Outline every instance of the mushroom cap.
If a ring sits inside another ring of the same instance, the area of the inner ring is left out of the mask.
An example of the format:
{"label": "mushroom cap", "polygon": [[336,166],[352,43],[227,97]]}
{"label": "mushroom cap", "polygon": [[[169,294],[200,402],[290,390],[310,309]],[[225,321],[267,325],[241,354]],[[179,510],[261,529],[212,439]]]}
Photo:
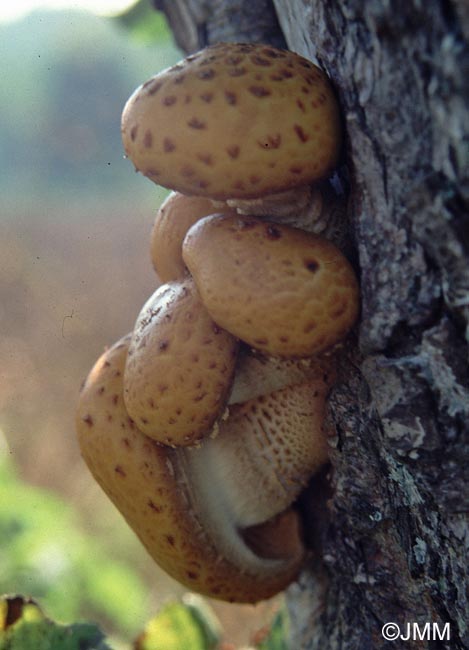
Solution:
{"label": "mushroom cap", "polygon": [[151,259],[156,272],[163,283],[184,278],[187,273],[187,269],[182,258],[182,243],[189,228],[202,217],[221,212],[225,214],[236,214],[236,210],[227,206],[223,208],[214,206],[210,199],[204,197],[188,196],[173,191],[162,204],[157,213],[151,235]]}
{"label": "mushroom cap", "polygon": [[233,380],[238,344],[235,338],[215,324],[201,301],[197,290],[191,278],[182,281],[168,283],[159,287],[143,307],[138,317],[132,335],[124,377],[124,395],[126,407],[130,415],[144,433],[161,443],[174,446],[196,445],[203,436],[209,433],[217,419],[223,412]]}
{"label": "mushroom cap", "polygon": [[123,377],[130,335],[117,343],[102,355],[91,371],[81,391],[76,418],[78,438],[83,457],[94,477],[119,510],[160,567],[191,590],[219,599],[240,602],[255,602],[273,595],[287,586],[296,576],[302,564],[304,551],[298,536],[298,521],[293,512],[287,516],[289,534],[282,529],[286,542],[282,553],[280,539],[274,547],[274,554],[268,546],[265,557],[258,555],[247,545],[234,522],[220,522],[206,514],[187,479],[187,454],[195,454],[198,450],[173,449],[159,445],[141,432],[126,411],[123,399]]}
{"label": "mushroom cap", "polygon": [[188,194],[195,194],[219,199],[238,198],[254,198],[307,184],[327,176],[337,163],[341,141],[341,129],[338,105],[327,77],[317,66],[295,53],[260,44],[221,43],[202,50],[150,79],[136,90],[124,106],[121,128],[125,152],[139,171],[158,184]]}
{"label": "mushroom cap", "polygon": [[188,232],[183,244],[183,258],[197,285],[203,302],[216,323],[243,341],[266,354],[283,357],[305,357],[320,353],[343,339],[356,320],[359,308],[359,288],[353,269],[341,252],[329,241],[319,236],[288,226],[270,223],[249,217],[227,217],[217,215],[201,219]]}

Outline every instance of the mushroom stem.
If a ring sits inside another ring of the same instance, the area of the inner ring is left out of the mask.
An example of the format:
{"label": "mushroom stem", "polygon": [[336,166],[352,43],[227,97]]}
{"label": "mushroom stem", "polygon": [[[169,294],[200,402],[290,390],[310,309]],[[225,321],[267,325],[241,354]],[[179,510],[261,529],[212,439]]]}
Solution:
{"label": "mushroom stem", "polygon": [[327,462],[328,456],[326,435],[323,428],[327,387],[319,381],[312,380],[299,385],[291,386],[231,407],[227,418],[220,423],[217,437],[209,440],[199,448],[185,453],[186,468],[189,482],[200,502],[200,509],[207,509],[207,518],[213,517],[215,522],[225,517],[227,525],[244,528],[265,522],[289,507],[298,496],[310,477]]}
{"label": "mushroom stem", "polygon": [[[227,199],[225,203],[231,208],[235,208],[239,214],[255,216],[268,216],[272,218],[279,218],[298,217],[298,214],[305,210],[313,216],[320,214],[322,202],[321,194],[318,190],[306,185],[281,192],[266,195],[262,197],[251,199],[245,199],[231,198]],[[224,203],[219,201],[213,201],[215,206],[222,208]]]}

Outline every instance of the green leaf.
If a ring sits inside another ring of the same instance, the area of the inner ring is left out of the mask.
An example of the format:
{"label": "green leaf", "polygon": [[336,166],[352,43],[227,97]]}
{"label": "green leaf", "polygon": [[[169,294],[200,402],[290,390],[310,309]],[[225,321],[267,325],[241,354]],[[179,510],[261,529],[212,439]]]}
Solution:
{"label": "green leaf", "polygon": [[137,634],[150,614],[143,580],[129,566],[113,557],[103,546],[102,541],[85,534],[68,504],[47,491],[24,484],[15,475],[8,463],[0,457],[0,538],[8,552],[0,554],[0,593],[17,592],[27,593],[40,600],[52,617],[64,621],[71,621],[91,616],[102,623],[112,627],[114,631],[126,636]]}
{"label": "green leaf", "polygon": [[94,625],[86,623],[80,623],[66,626],[58,624],[44,617],[38,606],[32,601],[18,596],[14,597],[3,597],[0,601],[0,616],[2,624],[0,631],[0,650],[112,650],[105,642],[103,633]]}
{"label": "green leaf", "polygon": [[260,650],[288,650],[289,622],[287,611],[283,607],[275,617],[272,623],[268,637],[266,639],[256,646]]}
{"label": "green leaf", "polygon": [[170,38],[170,34],[163,14],[153,8],[150,0],[138,0],[129,10],[113,18],[130,32],[133,37],[141,42],[148,43],[159,43],[168,42]]}
{"label": "green leaf", "polygon": [[188,604],[177,602],[172,602],[165,605],[159,613],[150,621],[142,634],[135,643],[135,650],[182,650],[214,650],[220,639],[219,624],[213,613],[202,600],[195,600],[191,597]]}

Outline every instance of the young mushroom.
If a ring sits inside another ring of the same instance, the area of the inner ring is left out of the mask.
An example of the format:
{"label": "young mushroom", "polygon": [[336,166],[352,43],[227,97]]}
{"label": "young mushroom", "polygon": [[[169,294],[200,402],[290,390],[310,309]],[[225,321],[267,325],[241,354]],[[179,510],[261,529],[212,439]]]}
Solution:
{"label": "young mushroom", "polygon": [[189,229],[183,244],[183,258],[194,279],[203,302],[216,323],[249,345],[265,354],[282,357],[307,357],[327,350],[343,339],[356,320],[359,308],[359,288],[353,269],[341,252],[329,241],[319,236],[288,226],[266,222],[250,217],[213,215],[202,219]]}
{"label": "young mushroom", "polygon": [[160,280],[164,283],[184,278],[188,272],[182,257],[182,243],[189,228],[202,217],[221,212],[225,214],[236,214],[235,210],[222,203],[217,209],[210,200],[204,197],[187,196],[177,192],[171,192],[158,210],[151,233],[151,260]]}
{"label": "young mushroom", "polygon": [[197,444],[203,436],[208,434],[223,412],[233,380],[238,346],[238,342],[233,336],[216,325],[201,302],[193,280],[189,277],[179,282],[175,281],[160,286],[145,304],[139,315],[131,338],[124,376],[124,396],[126,408],[141,430],[150,437],[162,443],[176,446]]}
{"label": "young mushroom", "polygon": [[223,43],[208,47],[155,76],[138,88],[126,103],[122,116],[121,131],[125,151],[138,170],[158,184],[189,195],[199,195],[236,204],[236,200],[254,200],[253,210],[261,198],[287,193],[274,199],[272,204],[294,205],[302,187],[309,197],[309,185],[327,177],[337,163],[341,144],[341,127],[338,105],[328,78],[317,66],[295,53],[260,44]]}
{"label": "young mushroom", "polygon": [[[292,391],[281,389],[266,399],[261,397],[232,408],[236,411],[221,423],[219,436],[214,440],[209,438],[197,449],[165,447],[148,438],[128,415],[123,398],[123,378],[130,341],[129,335],[104,353],[92,369],[81,391],[77,414],[78,438],[83,457],[95,478],[123,515],[157,563],[174,578],[191,589],[213,597],[235,602],[254,602],[272,596],[294,580],[304,561],[305,551],[301,538],[299,518],[290,505],[307,477],[296,475],[304,470],[306,450],[311,452],[310,465],[314,470],[328,459],[321,423],[328,384],[322,375]],[[253,426],[254,434],[252,438],[245,424]],[[293,408],[293,417],[282,410]]]}

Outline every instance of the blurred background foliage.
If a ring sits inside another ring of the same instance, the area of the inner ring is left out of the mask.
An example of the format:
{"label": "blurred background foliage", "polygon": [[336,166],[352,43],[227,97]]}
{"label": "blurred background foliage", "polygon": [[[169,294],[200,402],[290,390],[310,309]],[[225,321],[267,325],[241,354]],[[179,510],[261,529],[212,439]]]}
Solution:
{"label": "blurred background foliage", "polygon": [[[2,62],[0,128],[0,524],[0,593],[21,593],[38,599],[50,617],[68,624],[77,620],[96,621],[111,638],[113,649],[128,648],[129,641],[144,630],[163,628],[151,618],[159,610],[168,622],[167,600],[184,597],[184,590],[156,567],[131,531],[91,477],[81,460],[75,435],[74,412],[80,384],[103,349],[131,330],[140,308],[158,284],[149,258],[149,235],[155,212],[167,193],[133,171],[131,163],[124,159],[120,135],[120,117],[125,101],[139,84],[181,58],[162,16],[143,0],[124,16],[112,20],[77,11],[36,11],[15,22],[0,24],[0,56]],[[254,607],[209,603],[224,629],[220,646],[224,650],[247,645],[261,629],[262,642],[266,644],[264,632],[278,606],[278,599]],[[159,650],[147,638],[145,650]],[[187,613],[176,615],[179,626]]]}
{"label": "blurred background foliage", "polygon": [[0,82],[2,109],[0,116],[0,187],[3,209],[23,203],[28,207],[42,200],[54,207],[67,200],[84,202],[91,207],[98,200],[111,200],[115,205],[125,200],[130,206],[137,191],[141,202],[158,198],[156,187],[148,187],[143,178],[135,178],[130,163],[124,159],[119,133],[121,111],[126,100],[135,87],[152,75],[175,62],[181,56],[172,42],[161,13],[152,11],[148,2],[142,2],[119,19],[107,19],[76,11],[36,11],[16,22],[0,25],[0,52],[2,63]]}

